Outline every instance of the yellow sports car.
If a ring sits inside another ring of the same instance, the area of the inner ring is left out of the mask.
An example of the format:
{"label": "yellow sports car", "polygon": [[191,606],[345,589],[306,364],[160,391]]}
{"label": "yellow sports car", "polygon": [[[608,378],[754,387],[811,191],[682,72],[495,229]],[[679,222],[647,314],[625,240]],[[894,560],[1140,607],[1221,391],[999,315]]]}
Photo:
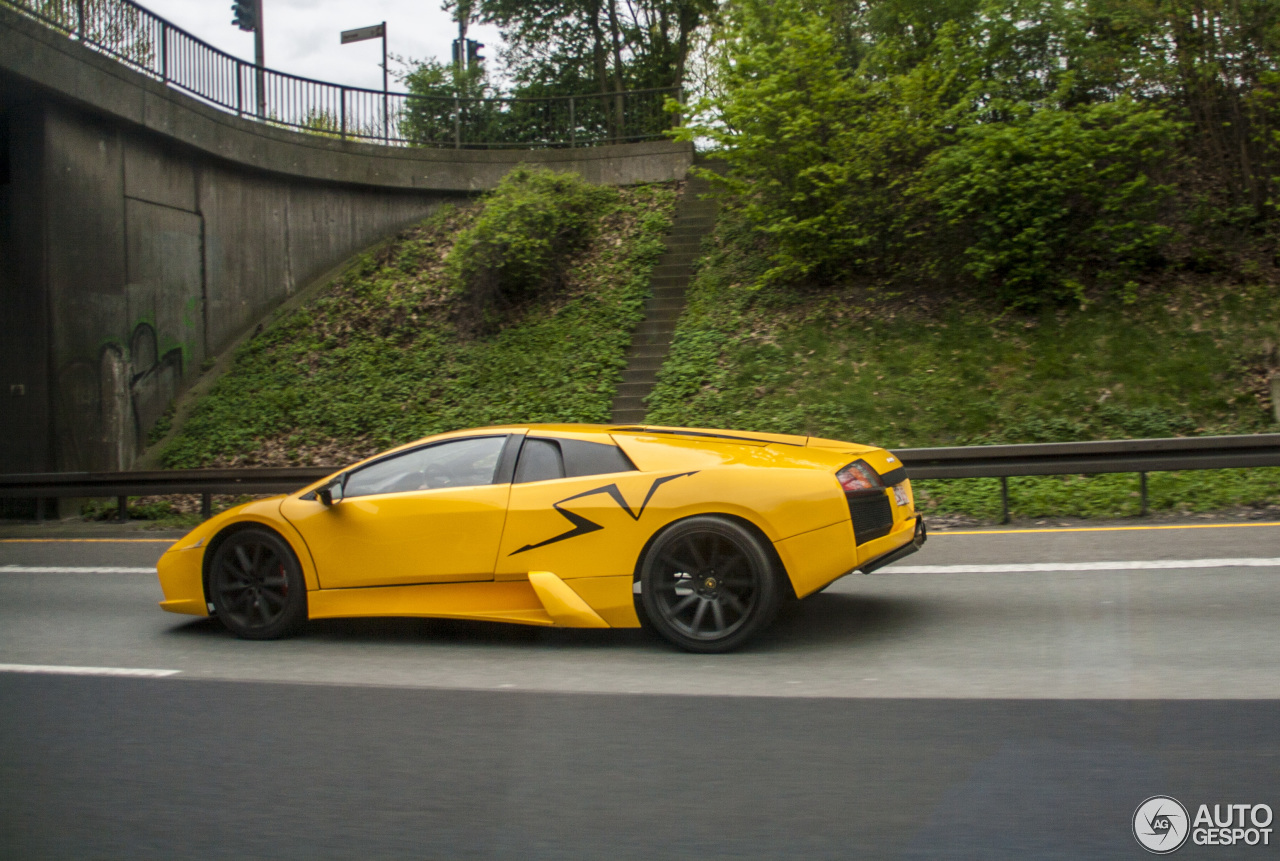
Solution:
{"label": "yellow sports car", "polygon": [[430,616],[573,627],[636,627],[646,623],[676,646],[699,653],[733,650],[769,624],[785,597],[804,598],[854,570],[868,572],[914,552],[926,539],[904,469],[890,451],[815,437],[646,426],[528,425],[480,428],[429,437],[370,458],[291,495],[246,503],[210,519],[171,547],[157,564],[166,611],[215,616],[238,637],[271,639],[295,632],[307,619],[367,616]]}

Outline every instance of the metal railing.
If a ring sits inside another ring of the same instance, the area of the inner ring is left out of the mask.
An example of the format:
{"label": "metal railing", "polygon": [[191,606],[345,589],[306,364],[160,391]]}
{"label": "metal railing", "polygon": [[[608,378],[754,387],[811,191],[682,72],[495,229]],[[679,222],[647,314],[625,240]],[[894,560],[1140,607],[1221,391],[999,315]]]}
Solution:
{"label": "metal railing", "polygon": [[201,495],[201,513],[206,519],[212,515],[212,495],[217,494],[243,495],[289,493],[337,471],[341,467],[289,467],[272,468],[191,469],[138,472],[79,472],[0,475],[0,499],[36,499],[36,519],[43,517],[41,500],[49,498],[83,497],[96,498],[117,497],[117,519],[128,520],[127,497],[150,495]]}
{"label": "metal railing", "polygon": [[1280,466],[1280,434],[1251,435],[961,447],[908,449],[896,451],[912,479],[945,479],[999,477],[1001,482],[1002,524],[1010,521],[1008,477],[1041,475],[1127,473],[1138,473],[1141,515],[1149,514],[1147,473],[1165,471]]}
{"label": "metal railing", "polygon": [[942,479],[1067,474],[1133,473],[1201,469],[1280,466],[1280,434],[1094,441],[1082,442],[904,449],[895,452],[902,460],[911,478]]}
{"label": "metal railing", "polygon": [[463,148],[540,148],[593,146],[662,139],[666,130],[679,123],[679,116],[666,111],[667,98],[681,99],[680,87],[539,98],[471,98],[387,92],[324,82],[257,66],[226,53],[130,0],[0,0],[0,5],[9,7],[198,100],[240,116],[320,136],[402,145]]}
{"label": "metal railing", "polygon": [[[1143,514],[1147,513],[1146,480],[1147,472],[1280,466],[1280,434],[913,449],[894,450],[912,479],[1000,478],[1005,522],[1008,518],[1008,476],[1071,474],[1139,473]],[[126,515],[125,497],[167,494],[201,494],[205,516],[210,515],[212,494],[289,493],[341,469],[336,467],[206,469],[141,472],[20,474],[0,475],[0,498],[118,497],[118,511]]]}

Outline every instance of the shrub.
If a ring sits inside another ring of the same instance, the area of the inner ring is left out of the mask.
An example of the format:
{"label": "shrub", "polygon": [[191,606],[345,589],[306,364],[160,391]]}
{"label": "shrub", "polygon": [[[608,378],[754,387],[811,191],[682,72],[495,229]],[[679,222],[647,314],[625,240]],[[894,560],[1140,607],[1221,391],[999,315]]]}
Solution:
{"label": "shrub", "polygon": [[610,198],[610,190],[594,186],[574,174],[557,173],[547,169],[520,166],[511,171],[486,198],[483,212],[472,226],[461,233],[446,259],[446,275],[467,298],[470,310],[482,312],[494,303],[504,304],[528,297],[560,281],[568,255],[586,244],[593,235],[598,215]]}
{"label": "shrub", "polygon": [[936,151],[921,180],[920,191],[933,202],[951,240],[942,244],[960,252],[965,270],[977,283],[994,284],[1001,299],[1014,306],[1078,297],[1083,281],[1092,281],[1099,271],[1121,272],[1145,266],[1171,231],[1157,222],[1160,207],[1173,189],[1151,179],[1157,168],[1171,159],[1170,142],[1178,136],[1179,126],[1158,109],[1123,100],[1075,109],[1036,111],[1014,121],[978,124],[961,130],[955,145]]}

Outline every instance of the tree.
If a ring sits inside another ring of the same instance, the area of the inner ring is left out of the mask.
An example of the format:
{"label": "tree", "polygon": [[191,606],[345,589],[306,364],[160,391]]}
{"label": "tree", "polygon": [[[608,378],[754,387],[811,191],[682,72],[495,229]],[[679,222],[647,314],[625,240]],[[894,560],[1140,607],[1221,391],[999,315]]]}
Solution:
{"label": "tree", "polygon": [[397,57],[404,71],[398,76],[409,92],[399,119],[399,131],[406,140],[419,145],[450,145],[457,142],[467,146],[505,141],[501,104],[490,101],[491,89],[482,66],[476,65],[461,71],[454,64],[445,65],[433,59],[415,61]]}
{"label": "tree", "polygon": [[923,280],[941,289],[959,285],[993,291],[1010,304],[1029,305],[1076,296],[1081,284],[1149,263],[1168,231],[1158,223],[1169,186],[1159,178],[1172,162],[1181,128],[1158,92],[1144,99],[1119,96],[1143,57],[1130,52],[1108,67],[1089,32],[1097,16],[1072,0],[886,0],[872,4],[830,0],[740,0],[725,9],[717,32],[719,89],[693,109],[703,119],[682,132],[685,138],[711,138],[731,167],[725,184],[748,222],[769,240],[772,267],[766,279],[830,282],[852,277]]}
{"label": "tree", "polygon": [[1104,270],[1117,287],[1130,271],[1145,268],[1171,230],[1160,222],[1161,207],[1173,189],[1152,179],[1170,156],[1168,141],[1181,130],[1161,109],[1121,99],[1067,109],[1034,111],[1004,122],[971,124],[960,131],[954,144],[935,151],[921,175],[915,192],[924,196],[938,217],[931,241],[959,259],[935,260],[953,267],[958,262],[974,284],[994,284],[1001,299],[1010,306],[1034,305],[1047,300],[1083,300],[1083,285]]}
{"label": "tree", "polygon": [[475,9],[479,19],[499,26],[507,46],[502,55],[507,72],[515,83],[513,96],[537,97],[598,94],[598,100],[582,100],[580,115],[574,118],[586,137],[623,138],[662,130],[649,127],[664,120],[658,112],[646,118],[644,128],[638,128],[620,93],[627,90],[679,87],[683,82],[694,32],[715,8],[715,0],[634,0],[624,3],[613,0],[476,0]]}

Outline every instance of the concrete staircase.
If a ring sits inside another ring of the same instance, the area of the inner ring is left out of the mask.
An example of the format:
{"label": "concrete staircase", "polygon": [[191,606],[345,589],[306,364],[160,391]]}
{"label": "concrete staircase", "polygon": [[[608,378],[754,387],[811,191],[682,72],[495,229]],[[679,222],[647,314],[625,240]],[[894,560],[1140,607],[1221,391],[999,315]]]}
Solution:
{"label": "concrete staircase", "polygon": [[666,247],[651,273],[652,293],[645,306],[645,317],[635,331],[627,353],[627,366],[612,405],[612,422],[617,423],[643,423],[646,411],[643,400],[654,388],[658,371],[666,358],[677,322],[685,306],[685,293],[693,272],[693,263],[700,256],[701,240],[711,232],[715,222],[716,204],[713,199],[700,199],[711,190],[710,182],[700,178],[689,178],[677,204],[671,229],[666,238]]}

